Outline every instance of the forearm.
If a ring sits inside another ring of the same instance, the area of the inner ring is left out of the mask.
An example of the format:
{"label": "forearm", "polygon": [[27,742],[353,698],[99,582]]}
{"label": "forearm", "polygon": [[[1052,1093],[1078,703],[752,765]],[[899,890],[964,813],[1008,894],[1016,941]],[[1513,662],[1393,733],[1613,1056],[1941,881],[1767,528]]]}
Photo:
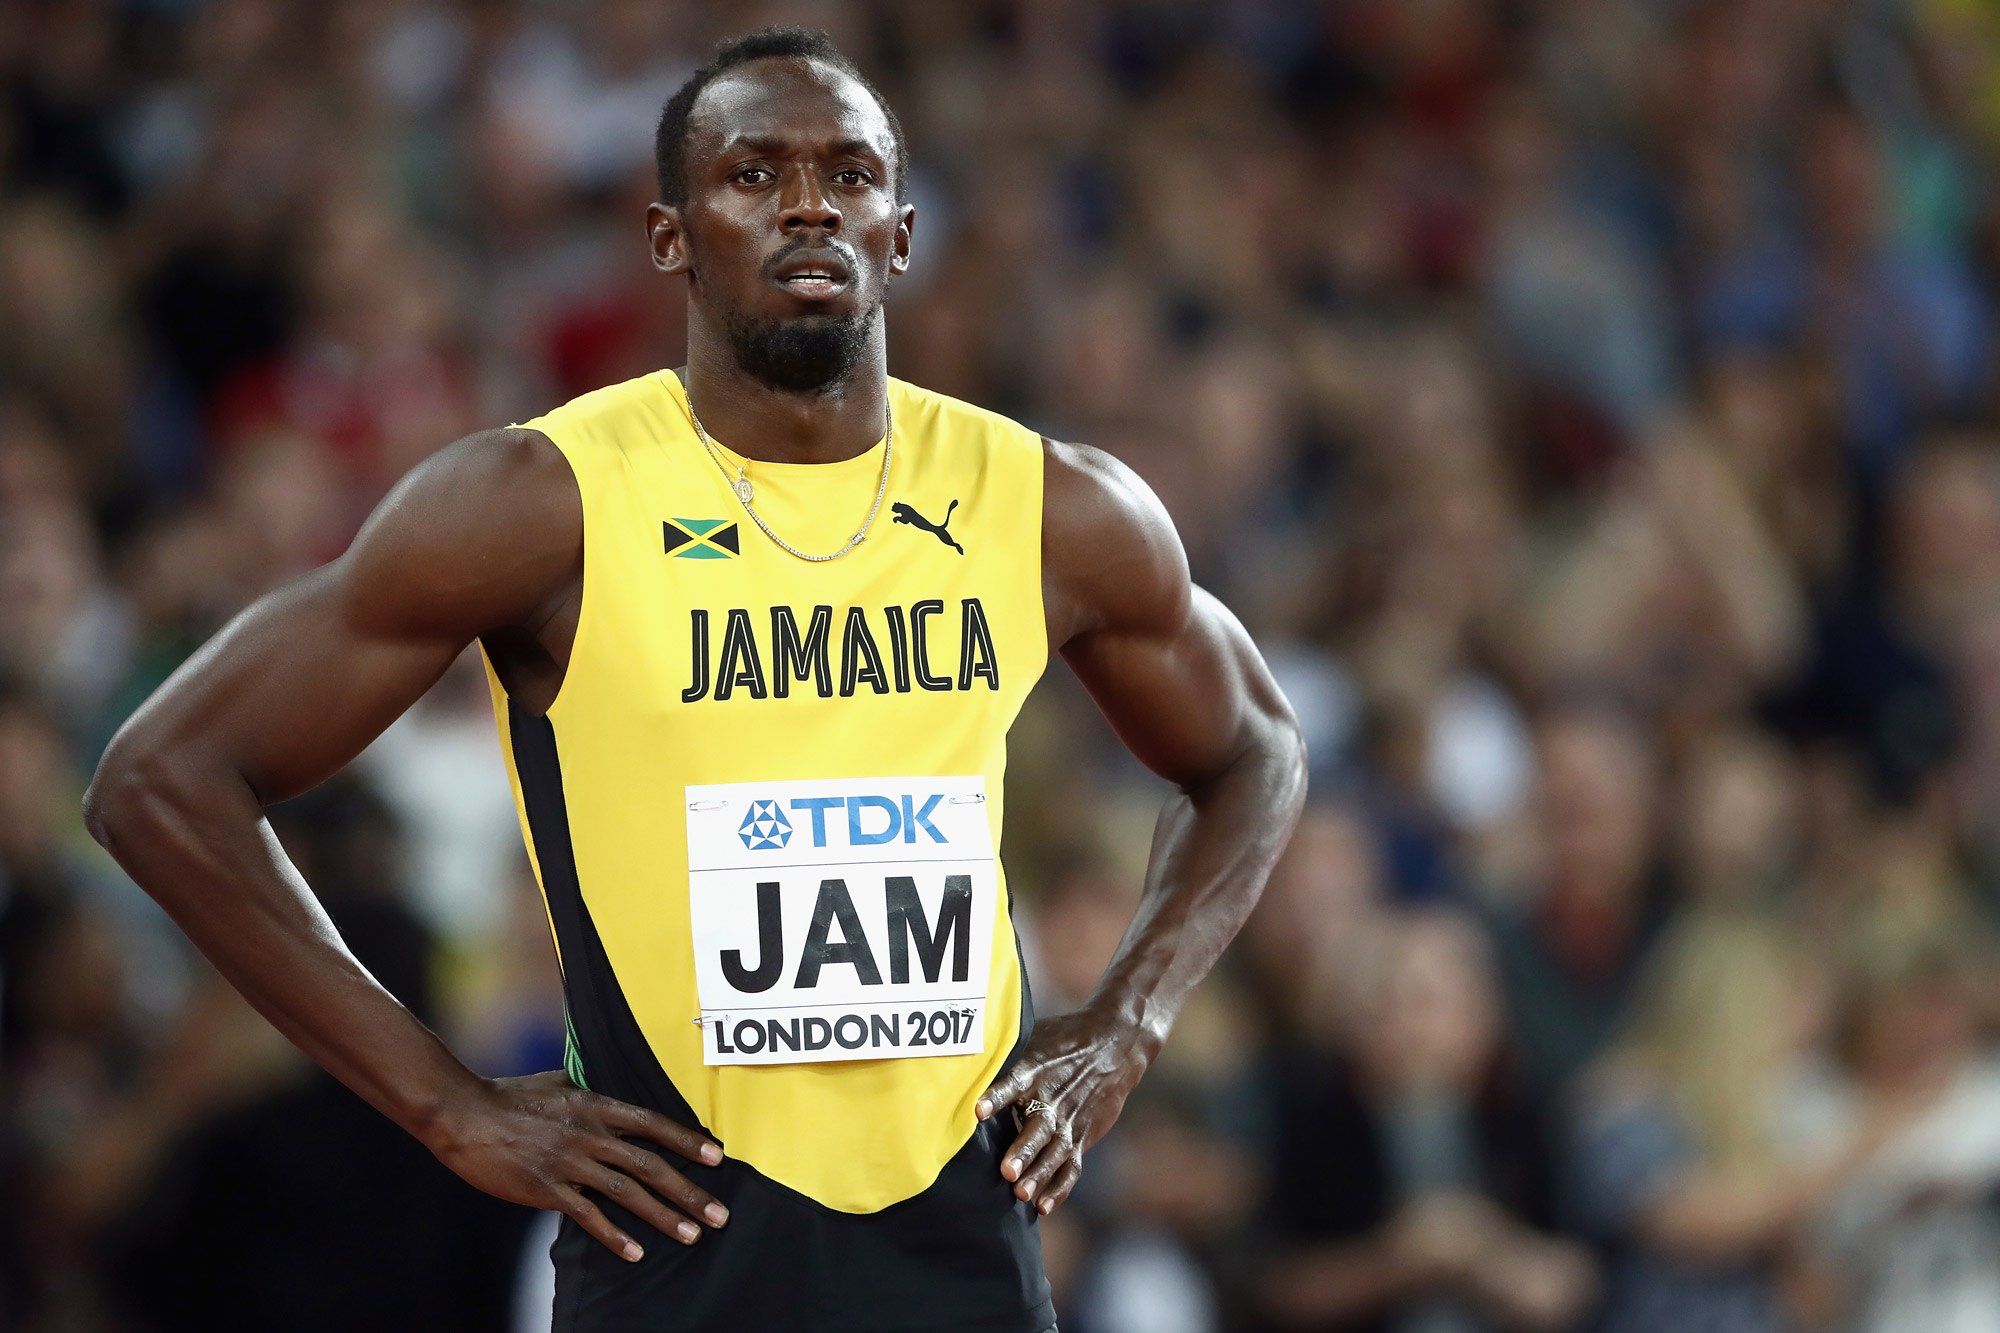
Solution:
{"label": "forearm", "polygon": [[1821,1173],[1807,1171],[1748,1174],[1721,1170],[1698,1171],[1665,1190],[1642,1217],[1642,1234],[1659,1250],[1696,1262],[1726,1262],[1766,1252],[1788,1238],[1818,1204],[1826,1189]]}
{"label": "forearm", "polygon": [[1212,779],[1185,787],[1165,804],[1156,826],[1147,877],[1138,910],[1090,1004],[1120,1015],[1144,1029],[1155,1047],[1164,1040],[1186,999],[1210,971],[1258,901],[1270,869],[1290,836],[1305,795],[1305,759],[1302,742],[1288,714],[1259,714],[1236,758]]}
{"label": "forearm", "polygon": [[185,751],[169,755],[143,738],[122,738],[105,757],[86,803],[89,828],[138,884],[157,900],[230,983],[299,1049],[404,1128],[428,1143],[455,1097],[480,1083],[421,1022],[379,984],[349,951],[325,912],[276,840],[248,783],[229,766]]}
{"label": "forearm", "polygon": [[1466,1284],[1473,1297],[1505,1327],[1524,1330],[1558,1330],[1572,1327],[1590,1304],[1596,1290],[1596,1275],[1588,1251],[1571,1242],[1537,1234],[1511,1222],[1506,1233],[1484,1250],[1473,1265]]}
{"label": "forearm", "polygon": [[1370,1318],[1421,1289],[1424,1277],[1392,1242],[1387,1233],[1367,1238],[1326,1244],[1282,1258],[1268,1270],[1264,1285],[1267,1313],[1279,1326],[1312,1328]]}

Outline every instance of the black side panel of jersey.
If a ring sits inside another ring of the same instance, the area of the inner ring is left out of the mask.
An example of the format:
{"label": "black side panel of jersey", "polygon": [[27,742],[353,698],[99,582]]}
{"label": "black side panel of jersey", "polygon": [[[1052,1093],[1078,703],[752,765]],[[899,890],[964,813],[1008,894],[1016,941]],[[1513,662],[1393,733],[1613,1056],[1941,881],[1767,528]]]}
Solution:
{"label": "black side panel of jersey", "polygon": [[[667,1237],[605,1198],[592,1196],[647,1252],[637,1265],[619,1259],[565,1218],[553,1251],[558,1271],[554,1333],[1044,1333],[1054,1322],[1033,1207],[1015,1199],[998,1166],[1014,1135],[1011,1116],[983,1122],[925,1192],[875,1213],[859,1215],[834,1211],[732,1159],[712,1168],[658,1149],[673,1166],[726,1204],[732,1220],[691,1247]],[[579,889],[552,724],[509,707],[509,731],[536,856],[563,960],[566,1002],[590,1088],[607,1096],[654,1109],[687,1125],[700,1123],[651,1050],[621,992]],[[1022,1022],[1010,1063],[1033,1023],[1024,977]]]}

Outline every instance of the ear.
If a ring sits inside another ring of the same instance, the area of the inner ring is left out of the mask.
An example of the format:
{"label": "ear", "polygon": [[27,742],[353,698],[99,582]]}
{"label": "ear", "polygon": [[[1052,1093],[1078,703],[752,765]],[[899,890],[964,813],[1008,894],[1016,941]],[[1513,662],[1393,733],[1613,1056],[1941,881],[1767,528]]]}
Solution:
{"label": "ear", "polygon": [[889,269],[891,276],[900,275],[908,270],[915,211],[913,206],[905,204],[900,207],[900,217],[896,231]]}
{"label": "ear", "polygon": [[647,206],[647,228],[654,266],[661,273],[676,274],[687,272],[691,266],[686,235],[682,227],[679,209],[657,202]]}

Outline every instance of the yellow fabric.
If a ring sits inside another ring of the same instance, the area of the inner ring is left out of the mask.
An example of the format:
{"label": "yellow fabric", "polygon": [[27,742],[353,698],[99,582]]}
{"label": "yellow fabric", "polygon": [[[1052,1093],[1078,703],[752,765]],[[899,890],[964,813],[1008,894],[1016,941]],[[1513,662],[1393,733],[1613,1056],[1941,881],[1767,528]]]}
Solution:
{"label": "yellow fabric", "polygon": [[[1003,873],[994,928],[985,1054],[773,1066],[704,1066],[690,938],[684,788],[691,784],[875,776],[984,775],[994,846],[1000,848],[1005,734],[1047,659],[1040,567],[1042,460],[1039,437],[1006,419],[897,381],[889,382],[896,443],[886,497],[866,542],[841,560],[810,564],[780,550],[751,523],[725,476],[699,445],[677,376],[666,370],[586,395],[526,424],[548,435],[573,466],[584,502],[585,577],[579,627],[561,691],[551,710],[581,891],[624,995],[661,1065],[729,1155],[836,1210],[868,1213],[923,1191],[973,1132],[973,1106],[1017,1038],[1022,986]],[[787,698],[753,698],[746,688],[684,702],[694,674],[693,609],[707,609],[711,676],[729,609],[747,607],[771,674],[770,608],[787,603],[804,626],[818,604],[833,607],[833,698],[795,680]],[[975,677],[968,688],[839,691],[840,637],[848,607],[862,607],[887,663],[892,638],[883,608],[940,598],[945,610],[929,618],[932,673],[958,681],[961,601],[977,597],[991,630],[999,664],[998,689]],[[815,555],[837,549],[865,518],[881,472],[882,444],[858,457],[831,465],[747,464],[757,510],[785,540]],[[663,523],[737,522],[739,553],[675,558]],[[965,555],[918,526],[892,521],[897,501],[936,523],[957,499],[947,528]]]}

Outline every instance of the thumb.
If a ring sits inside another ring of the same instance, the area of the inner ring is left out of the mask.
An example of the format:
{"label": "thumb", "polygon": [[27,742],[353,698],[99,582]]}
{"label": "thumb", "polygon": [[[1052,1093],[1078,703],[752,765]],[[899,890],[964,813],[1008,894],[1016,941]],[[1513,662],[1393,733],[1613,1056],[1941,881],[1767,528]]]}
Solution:
{"label": "thumb", "polygon": [[982,1120],[987,1119],[1003,1107],[1015,1102],[1028,1090],[1031,1078],[1024,1061],[1017,1064],[992,1085],[975,1106],[976,1117]]}

